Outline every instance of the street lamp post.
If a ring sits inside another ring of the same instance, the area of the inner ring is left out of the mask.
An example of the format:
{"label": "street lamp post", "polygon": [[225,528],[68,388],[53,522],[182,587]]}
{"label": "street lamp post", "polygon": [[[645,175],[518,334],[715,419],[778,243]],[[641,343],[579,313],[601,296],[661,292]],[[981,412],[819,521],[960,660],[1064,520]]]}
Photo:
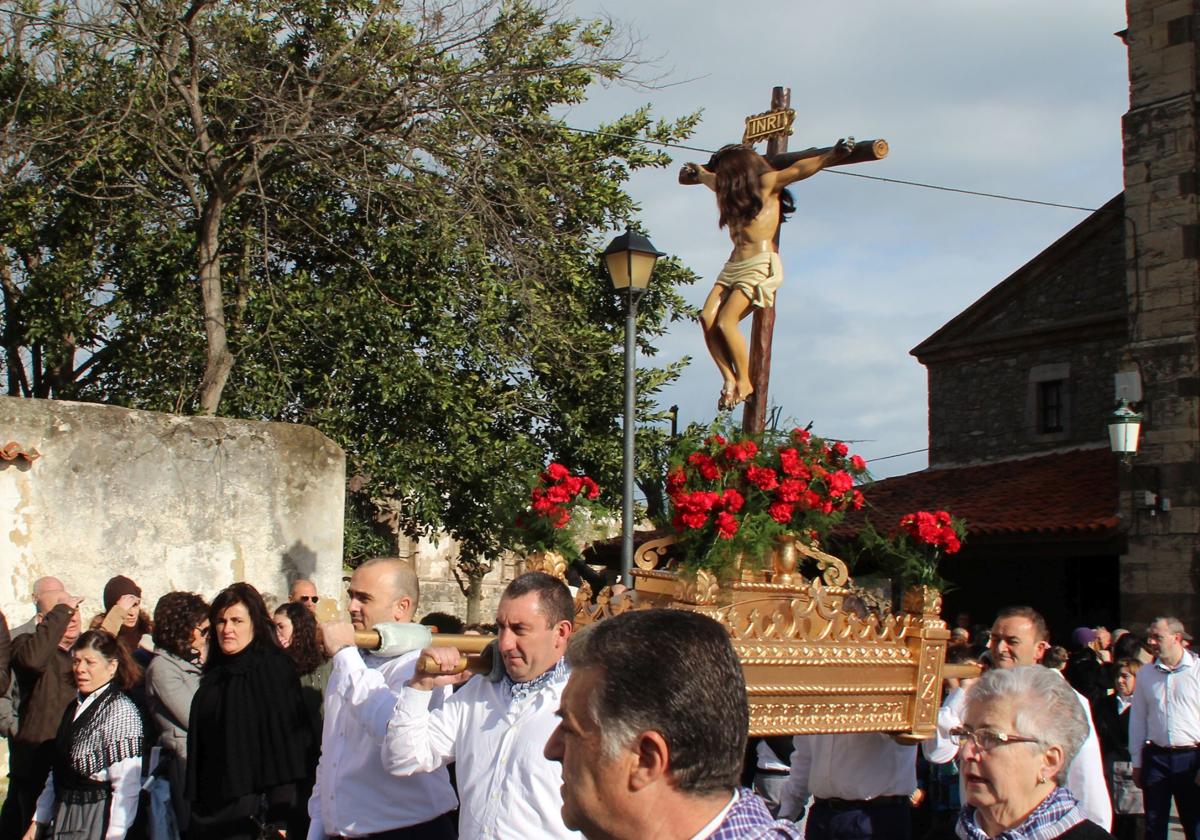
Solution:
{"label": "street lamp post", "polygon": [[624,292],[626,308],[624,374],[625,379],[622,526],[622,551],[621,580],[627,586],[632,587],[633,541],[635,371],[636,325],[637,305],[645,291],[657,259],[664,254],[657,251],[647,238],[627,227],[625,232],[612,240],[603,254],[606,266],[617,294]]}

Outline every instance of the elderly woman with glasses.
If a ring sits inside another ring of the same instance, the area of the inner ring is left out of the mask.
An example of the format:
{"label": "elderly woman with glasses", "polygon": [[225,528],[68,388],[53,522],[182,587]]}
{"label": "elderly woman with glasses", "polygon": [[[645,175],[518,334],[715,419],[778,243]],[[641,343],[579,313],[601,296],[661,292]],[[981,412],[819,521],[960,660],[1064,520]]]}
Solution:
{"label": "elderly woman with glasses", "polygon": [[1074,795],[1063,785],[1069,766],[1088,734],[1088,724],[1081,706],[1067,682],[1058,673],[1038,665],[987,671],[969,691],[962,726],[951,733],[960,739],[959,763],[965,800],[955,832],[965,840],[980,840],[1002,836],[1007,840],[1028,840],[1112,838],[1110,833],[1085,818]]}

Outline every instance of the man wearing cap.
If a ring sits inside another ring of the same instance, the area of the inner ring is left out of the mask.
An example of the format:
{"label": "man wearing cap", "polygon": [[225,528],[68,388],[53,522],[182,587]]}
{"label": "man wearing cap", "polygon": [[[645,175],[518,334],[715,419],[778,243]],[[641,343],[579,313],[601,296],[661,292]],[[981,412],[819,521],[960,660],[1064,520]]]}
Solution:
{"label": "man wearing cap", "polygon": [[12,650],[13,671],[20,685],[20,698],[18,731],[12,742],[9,789],[0,817],[0,840],[20,840],[31,823],[37,798],[45,785],[53,757],[55,737],[64,712],[76,695],[69,649],[80,634],[79,604],[84,599],[54,590],[43,593],[39,602],[36,630],[13,639]]}
{"label": "man wearing cap", "polygon": [[1147,645],[1156,655],[1154,662],[1138,671],[1130,712],[1129,741],[1134,783],[1142,788],[1146,815],[1146,840],[1166,840],[1172,796],[1187,839],[1193,840],[1200,829],[1200,685],[1200,667],[1195,656],[1183,647],[1184,627],[1178,619],[1170,616],[1155,619],[1148,628]]}
{"label": "man wearing cap", "polygon": [[151,657],[150,652],[141,648],[142,637],[149,631],[149,621],[141,609],[142,589],[131,579],[121,574],[111,578],[106,584],[103,591],[103,603],[106,614],[103,628],[113,632],[124,644],[140,665],[144,668],[148,665]]}

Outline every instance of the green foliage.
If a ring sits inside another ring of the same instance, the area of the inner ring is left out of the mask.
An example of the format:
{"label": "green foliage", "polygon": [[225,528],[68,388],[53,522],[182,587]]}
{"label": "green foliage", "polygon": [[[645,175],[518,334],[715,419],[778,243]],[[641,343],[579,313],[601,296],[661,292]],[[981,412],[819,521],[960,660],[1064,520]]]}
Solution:
{"label": "green foliage", "polygon": [[[200,302],[214,292],[234,363],[227,382],[216,390],[222,415],[313,424],[346,449],[351,473],[370,477],[347,506],[346,553],[350,562],[385,549],[370,515],[371,500],[389,500],[401,531],[415,537],[444,529],[463,543],[462,567],[470,578],[484,574],[503,546],[504,512],[527,491],[524,478],[554,457],[595,476],[612,504],[620,487],[623,313],[597,258],[608,237],[638,213],[623,185],[634,169],[666,166],[667,154],[645,142],[685,139],[697,117],[657,122],[646,109],[616,118],[598,135],[572,133],[553,114],[584,99],[592,82],[624,78],[626,49],[604,22],[564,20],[552,7],[525,2],[428,5],[422,14],[389,1],[297,0],[286,2],[152,0],[69,9],[30,0],[29,7],[51,23],[0,11],[12,48],[0,56],[0,122],[18,163],[0,175],[0,279],[3,283],[3,369],[10,394],[92,400],[165,411],[198,412],[213,343]],[[676,289],[696,279],[678,260],[663,260],[639,309],[639,351],[651,360],[668,322],[691,315]],[[639,368],[639,419],[653,423],[655,395],[687,361]],[[663,433],[639,434],[638,464],[645,488],[661,481]],[[202,250],[211,234],[216,258],[205,265]],[[202,294],[198,281],[207,269],[217,282]]]}

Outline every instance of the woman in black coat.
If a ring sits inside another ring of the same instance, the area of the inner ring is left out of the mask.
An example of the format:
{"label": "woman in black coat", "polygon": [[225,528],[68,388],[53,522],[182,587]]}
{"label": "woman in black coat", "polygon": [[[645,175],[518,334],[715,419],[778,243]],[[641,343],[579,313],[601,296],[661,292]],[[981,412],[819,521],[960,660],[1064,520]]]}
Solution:
{"label": "woman in black coat", "polygon": [[212,634],[209,653],[191,709],[188,735],[187,796],[191,804],[191,839],[196,840],[250,840],[259,836],[265,825],[283,826],[290,811],[298,805],[298,790],[302,788],[309,771],[308,758],[316,737],[302,698],[300,682],[292,662],[278,644],[269,612],[257,590],[247,583],[235,583],[221,592],[214,600],[209,614]]}

